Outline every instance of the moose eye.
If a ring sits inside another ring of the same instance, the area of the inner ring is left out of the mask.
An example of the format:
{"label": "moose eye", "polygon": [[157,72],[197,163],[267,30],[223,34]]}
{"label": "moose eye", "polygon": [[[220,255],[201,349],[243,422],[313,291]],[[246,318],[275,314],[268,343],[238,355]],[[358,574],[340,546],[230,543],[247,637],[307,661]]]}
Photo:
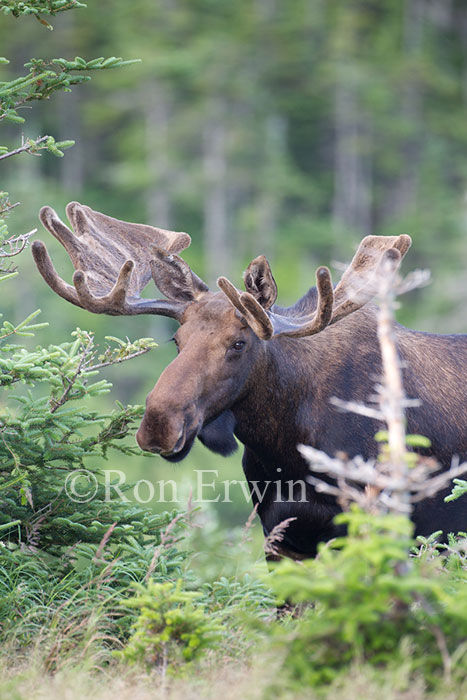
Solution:
{"label": "moose eye", "polygon": [[236,351],[239,352],[243,350],[246,344],[246,342],[242,340],[237,340],[239,341],[235,341],[232,345],[231,348]]}

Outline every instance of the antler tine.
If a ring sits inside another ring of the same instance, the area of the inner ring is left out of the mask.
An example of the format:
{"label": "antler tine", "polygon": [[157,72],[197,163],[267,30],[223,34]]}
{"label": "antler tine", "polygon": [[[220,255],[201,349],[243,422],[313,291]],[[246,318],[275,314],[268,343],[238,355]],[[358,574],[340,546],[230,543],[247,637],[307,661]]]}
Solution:
{"label": "antler tine", "polygon": [[79,270],[74,272],[73,279],[81,307],[95,313],[105,313],[109,315],[131,315],[151,313],[177,318],[181,316],[186,307],[186,303],[169,300],[127,299],[128,290],[131,280],[131,275],[135,265],[131,259],[123,264],[114,287],[108,295],[101,297],[97,297],[90,292],[86,275],[83,271]]}
{"label": "antler tine", "polygon": [[[328,268],[322,266],[316,270],[316,285],[318,293],[318,300],[316,310],[309,321],[309,317],[299,318],[293,317],[289,320],[296,326],[290,330],[278,330],[278,335],[296,338],[310,336],[320,332],[326,328],[329,324],[332,316],[334,299],[334,295],[331,274]],[[289,321],[288,317],[278,316],[278,326],[286,319]]]}
{"label": "antler tine", "polygon": [[338,306],[346,299],[353,296],[357,297],[361,290],[368,286],[368,282],[379,265],[383,256],[390,250],[395,250],[399,252],[401,261],[411,245],[411,237],[404,234],[399,236],[377,236],[373,235],[367,236],[362,240],[350,264],[343,274],[335,289],[335,301]]}
{"label": "antler tine", "polygon": [[106,313],[111,315],[132,314],[132,305],[127,302],[127,294],[131,279],[131,275],[134,268],[134,262],[128,259],[121,267],[117,280],[113,288],[107,295],[100,297],[95,296],[90,292],[85,272],[78,270],[73,274],[73,280],[79,300],[82,306],[94,313]]}
{"label": "antler tine", "polygon": [[397,239],[394,244],[394,246],[400,253],[402,259],[408,251],[412,244],[412,240],[410,236],[406,234],[402,234],[397,237]]}
{"label": "antler tine", "polygon": [[[368,236],[362,240],[351,263],[344,273],[338,285],[333,289],[331,275],[327,267],[317,268],[316,275],[317,301],[315,306],[315,297],[310,295],[296,307],[291,309],[280,309],[273,306],[278,291],[268,263],[264,256],[260,256],[251,262],[244,276],[247,292],[241,293],[225,278],[219,278],[218,285],[234,306],[243,316],[257,336],[264,340],[279,336],[298,338],[314,335],[359,309],[378,294],[380,280],[382,275],[395,273],[403,257],[411,245],[411,238],[407,235],[399,236]],[[305,304],[314,305],[313,312],[307,314]]]}
{"label": "antler tine", "polygon": [[127,297],[128,290],[131,280],[131,275],[135,264],[132,260],[128,260],[122,265],[116,282],[110,293],[101,297],[96,296],[90,291],[86,273],[80,270],[75,271],[73,279],[80,307],[94,313],[104,313],[108,315],[126,315],[155,314],[179,319],[188,304],[179,301],[159,299],[146,299]]}
{"label": "antler tine", "polygon": [[150,313],[179,318],[186,306],[185,300],[175,299],[169,300],[141,299],[140,292],[151,278],[150,260],[155,250],[164,247],[175,252],[187,247],[191,239],[187,234],[168,231],[145,225],[126,222],[115,219],[76,202],[71,202],[66,208],[73,232],[63,223],[51,207],[42,207],[40,214],[41,223],[65,246],[75,270],[73,288],[58,276],[44,244],[37,240],[33,246],[33,255],[39,270],[49,286],[64,299],[94,313],[106,313],[112,315],[129,315]]}
{"label": "antler tine", "polygon": [[44,226],[65,248],[72,259],[79,253],[80,247],[79,239],[77,237],[61,220],[50,206],[43,206],[39,213],[39,219]]}
{"label": "antler tine", "polygon": [[120,269],[117,280],[109,293],[102,297],[98,297],[91,293],[86,277],[86,273],[81,270],[76,270],[73,276],[73,281],[82,307],[94,313],[107,313],[114,316],[124,313],[131,313],[129,305],[126,298],[131,279],[131,274],[135,265],[134,260],[126,260]]}
{"label": "antler tine", "polygon": [[81,306],[75,288],[64,281],[57,273],[52,262],[45,245],[42,241],[36,240],[31,245],[32,254],[39,271],[47,284],[61,297],[75,305]]}
{"label": "antler tine", "polygon": [[[318,298],[316,310],[311,314],[304,316],[290,316],[273,312],[269,312],[269,318],[272,324],[274,337],[283,336],[281,337],[299,338],[313,335],[321,331],[329,324],[332,313],[334,296],[331,275],[327,267],[319,267],[316,272],[316,285],[318,293]],[[246,304],[242,294],[241,300]],[[254,301],[259,306],[258,302]]]}
{"label": "antler tine", "polygon": [[123,305],[125,303],[131,279],[132,274],[135,264],[133,260],[127,260],[121,267],[117,280],[109,295],[109,300],[118,307]]}
{"label": "antler tine", "polygon": [[331,318],[333,305],[333,290],[330,272],[326,267],[319,267],[316,273],[316,280],[318,292],[318,302],[316,311],[311,315],[300,317],[284,316],[271,311],[267,312],[251,294],[247,292],[240,293],[225,277],[218,278],[218,285],[245,319],[257,336],[264,340],[269,340],[274,337],[283,336],[298,338],[312,335],[321,331],[328,325]]}
{"label": "antler tine", "polygon": [[352,265],[344,274],[341,281],[335,291],[335,299],[342,298],[343,300],[335,306],[329,325],[332,325],[361,308],[377,295],[381,276],[388,273],[387,265],[389,264],[390,274],[394,274],[399,266],[403,256],[410,247],[411,241],[410,236],[400,236],[394,246],[383,251],[374,269],[369,271],[368,275],[357,278],[357,284],[352,282]]}

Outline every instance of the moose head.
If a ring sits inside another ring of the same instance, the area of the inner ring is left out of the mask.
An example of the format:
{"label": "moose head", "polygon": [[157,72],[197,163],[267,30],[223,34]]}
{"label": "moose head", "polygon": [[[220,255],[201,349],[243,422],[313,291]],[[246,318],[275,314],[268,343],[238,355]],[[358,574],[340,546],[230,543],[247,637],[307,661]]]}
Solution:
{"label": "moose head", "polygon": [[[362,307],[376,295],[382,267],[388,265],[394,272],[411,244],[410,236],[368,236],[362,240],[355,256],[335,288],[327,267],[319,267],[316,272],[316,286],[292,307],[286,309],[276,306],[277,288],[268,261],[262,255],[251,262],[244,275],[245,291],[240,291],[223,276],[218,279],[219,291],[211,291],[178,254],[192,242],[187,234],[118,220],[73,201],[66,207],[71,231],[49,206],[39,212],[42,223],[65,247],[75,268],[72,287],[59,277],[43,243],[35,240],[31,248],[38,269],[49,286],[64,299],[91,312],[116,315],[155,314],[174,318],[180,325],[174,338],[179,354],[164,371],[146,400],[146,411],[136,436],[140,448],[159,454],[170,461],[179,461],[188,453],[197,437],[213,450],[226,455],[235,448],[234,421],[230,409],[254,389],[260,366],[264,377],[271,345],[284,338],[300,343],[342,320]],[[151,278],[166,299],[143,299],[139,295]]]}

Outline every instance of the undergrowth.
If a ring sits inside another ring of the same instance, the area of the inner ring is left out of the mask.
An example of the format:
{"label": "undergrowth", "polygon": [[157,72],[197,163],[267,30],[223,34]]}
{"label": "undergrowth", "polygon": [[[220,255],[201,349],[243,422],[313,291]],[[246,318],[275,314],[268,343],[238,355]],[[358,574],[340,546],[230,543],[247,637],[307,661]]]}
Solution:
{"label": "undergrowth", "polygon": [[[282,598],[301,606],[300,618],[275,629],[275,646],[282,651],[281,684],[285,688],[322,687],[334,682],[356,664],[370,665],[379,670],[396,671],[402,664],[405,668],[408,683],[421,679],[428,690],[457,687],[467,679],[467,541],[464,535],[452,536],[448,545],[437,545],[434,538],[421,540],[417,543],[411,539],[413,525],[406,516],[370,515],[355,508],[336,517],[336,521],[347,524],[348,535],[321,546],[317,559],[299,563],[285,560],[279,564],[270,580],[275,591]],[[412,545],[414,554],[410,559],[408,553]]]}

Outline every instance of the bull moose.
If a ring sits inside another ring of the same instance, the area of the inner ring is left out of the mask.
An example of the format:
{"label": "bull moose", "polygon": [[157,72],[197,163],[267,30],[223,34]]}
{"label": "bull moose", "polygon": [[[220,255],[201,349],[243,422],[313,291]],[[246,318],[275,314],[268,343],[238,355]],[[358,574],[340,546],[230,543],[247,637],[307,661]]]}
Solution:
{"label": "bull moose", "polygon": [[[244,275],[245,292],[238,291],[225,277],[218,278],[219,291],[211,291],[178,254],[191,243],[188,235],[115,219],[72,201],[66,209],[73,230],[69,229],[49,206],[40,211],[41,223],[64,245],[75,268],[72,287],[57,275],[44,244],[36,240],[31,247],[38,269],[49,286],[64,299],[91,312],[114,315],[157,314],[175,319],[180,325],[174,338],[179,354],[162,373],[146,400],[146,410],[135,438],[142,449],[174,462],[185,458],[197,437],[211,450],[225,456],[236,450],[236,438],[244,445],[243,468],[250,486],[280,478],[285,481],[305,480],[310,469],[296,448],[299,443],[308,444],[333,456],[337,452],[370,458],[376,454],[374,436],[380,425],[359,415],[338,412],[329,401],[335,396],[348,400],[366,401],[382,368],[372,301],[383,261],[390,260],[397,266],[411,245],[410,236],[368,236],[363,239],[348,269],[334,288],[327,267],[316,270],[316,285],[290,308],[276,306],[277,288],[267,260],[262,255],[251,262]],[[407,431],[429,437],[432,445],[424,452],[435,457],[446,470],[453,455],[467,459],[467,336],[422,333],[395,325],[407,396],[420,398],[421,406],[407,410]],[[315,556],[319,542],[328,540],[339,533],[332,520],[340,508],[334,498],[306,486],[306,498],[277,499],[275,489],[259,498],[254,488],[252,495],[266,535],[285,518],[296,517],[285,533],[283,552],[297,558]],[[467,516],[463,499],[445,505],[443,492],[418,504],[412,514],[417,534],[427,535],[438,528],[446,532],[467,529]],[[152,278],[166,299],[144,299],[139,294]]]}

